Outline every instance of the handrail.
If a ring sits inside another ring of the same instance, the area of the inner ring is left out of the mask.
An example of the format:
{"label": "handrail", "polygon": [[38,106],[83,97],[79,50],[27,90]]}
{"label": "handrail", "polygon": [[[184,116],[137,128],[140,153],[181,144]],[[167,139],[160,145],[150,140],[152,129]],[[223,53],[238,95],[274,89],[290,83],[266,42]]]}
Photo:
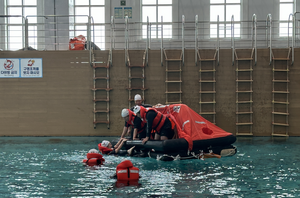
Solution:
{"label": "handrail", "polygon": [[219,31],[219,15],[217,15],[217,48],[218,54],[217,61],[217,65],[219,65],[219,54],[220,46]]}
{"label": "handrail", "polygon": [[[272,61],[272,15],[270,14],[268,14],[266,20],[266,35],[267,47],[271,48],[270,49],[270,58],[269,65],[271,65]],[[268,21],[270,24],[270,44],[268,47]]]}
{"label": "handrail", "polygon": [[115,34],[114,29],[115,31],[115,25],[114,16],[111,16],[111,39],[110,54],[110,58],[109,62],[110,60],[110,64],[112,67],[112,51],[115,47]]}
{"label": "handrail", "polygon": [[234,38],[234,15],[232,15],[231,20],[231,41],[232,55],[232,67],[234,64],[234,53],[235,49]]}
{"label": "handrail", "polygon": [[198,59],[198,15],[196,15],[195,18],[195,64],[197,67]]}
{"label": "handrail", "polygon": [[289,33],[290,27],[290,19],[292,15],[292,23],[293,24],[292,31],[292,42],[291,46],[292,50],[292,61],[291,65],[295,64],[294,63],[294,46],[295,38],[294,40],[295,34],[295,17],[293,13],[292,12],[289,16],[288,21],[288,48],[290,48],[290,44],[289,40],[291,39],[289,39],[290,35]]}
{"label": "handrail", "polygon": [[126,16],[125,19],[125,65],[128,66],[128,56],[127,58],[128,54],[128,49],[129,47],[128,42],[129,44],[128,39],[128,16]]}
{"label": "handrail", "polygon": [[184,53],[185,47],[184,49],[185,44],[184,43],[184,35],[185,21],[185,17],[186,16],[182,15],[182,63],[184,67]]}
{"label": "handrail", "polygon": [[255,53],[254,64],[255,66],[257,63],[257,18],[256,14],[253,14],[252,19],[252,48],[253,48],[255,52],[253,53]]}
{"label": "handrail", "polygon": [[146,29],[147,33],[146,31],[147,36],[146,41],[146,64],[148,67],[148,50],[150,49],[149,34],[148,35],[149,31],[149,18],[147,15],[147,22]]}
{"label": "handrail", "polygon": [[161,16],[161,66],[163,66],[163,16]]}

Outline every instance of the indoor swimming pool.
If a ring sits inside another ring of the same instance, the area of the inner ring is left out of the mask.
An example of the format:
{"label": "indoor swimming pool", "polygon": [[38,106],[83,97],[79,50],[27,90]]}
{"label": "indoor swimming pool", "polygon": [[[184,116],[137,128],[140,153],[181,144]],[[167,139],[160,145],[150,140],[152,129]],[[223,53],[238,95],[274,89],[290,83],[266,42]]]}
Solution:
{"label": "indoor swimming pool", "polygon": [[117,184],[111,177],[115,172],[116,166],[126,157],[104,156],[106,162],[100,167],[86,167],[81,163],[90,149],[95,148],[104,139],[111,140],[115,137],[4,137],[0,137],[0,144],[0,179],[0,197],[236,197],[300,197],[300,157],[299,153],[300,147],[300,137],[280,138],[273,139],[269,137],[239,138],[234,145],[238,148],[237,154],[231,157],[226,157],[219,159],[215,158],[202,160],[189,160],[165,162],[149,158],[139,158],[127,157],[135,166],[139,168],[141,177],[137,185],[127,186]]}

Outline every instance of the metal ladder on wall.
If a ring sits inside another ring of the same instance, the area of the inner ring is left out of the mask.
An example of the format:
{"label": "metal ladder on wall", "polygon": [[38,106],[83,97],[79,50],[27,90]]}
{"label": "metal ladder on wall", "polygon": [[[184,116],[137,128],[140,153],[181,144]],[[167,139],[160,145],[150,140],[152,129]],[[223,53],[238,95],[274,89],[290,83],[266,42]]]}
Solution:
{"label": "metal ladder on wall", "polygon": [[[130,52],[128,49],[127,54],[127,58],[126,65],[128,66],[129,78],[128,76],[129,82],[128,90],[129,102],[129,108],[133,107],[132,106],[132,102],[134,101],[134,98],[133,98],[135,94],[140,94],[141,91],[143,100],[145,97],[145,90],[148,88],[145,88],[145,65],[146,51],[144,51],[143,56],[138,59],[135,59],[135,63],[134,64],[130,64],[132,63],[130,60]],[[133,56],[137,56],[138,52],[137,50]]]}
{"label": "metal ladder on wall", "polygon": [[[199,79],[200,91],[199,89],[200,99],[199,103],[200,105],[200,110],[199,114],[205,118],[206,119],[215,124],[216,124],[216,118],[215,120],[216,110],[216,65],[218,50],[210,50],[210,56],[212,51],[213,55],[209,57],[211,58],[202,58],[201,53],[202,55],[201,50],[198,50],[197,55],[199,58],[200,65],[199,74]],[[204,51],[209,52],[209,49]]]}
{"label": "metal ladder on wall", "polygon": [[98,124],[107,124],[107,128],[110,129],[110,91],[112,90],[110,87],[110,68],[112,65],[112,51],[114,47],[114,28],[115,30],[114,22],[114,18],[112,15],[111,20],[111,45],[109,51],[93,51],[90,46],[90,62],[93,68],[93,89],[92,87],[93,95],[93,103],[94,101],[93,114],[94,114],[93,119],[94,128],[95,130]]}
{"label": "metal ladder on wall", "polygon": [[288,50],[287,57],[275,57],[273,51],[272,52],[273,72],[272,85],[272,136],[288,136],[289,120],[289,107],[288,109],[289,103],[289,66],[290,62],[291,48],[283,50],[279,51],[284,51]]}
{"label": "metal ladder on wall", "polygon": [[248,135],[253,136],[253,61],[254,47],[250,53],[251,53],[250,57],[239,57],[238,54],[240,53],[242,54],[249,50],[234,50],[235,57],[236,63],[235,61],[236,67],[236,135]]}
{"label": "metal ladder on wall", "polygon": [[234,22],[233,15],[231,20],[232,22],[232,31],[231,29],[232,37],[232,64],[236,66],[235,73],[236,71],[236,136],[253,136],[253,61],[255,66],[257,61],[256,36],[256,23],[257,25],[256,15],[254,14],[252,19],[252,49],[235,49],[234,40],[234,25],[233,20]]}
{"label": "metal ladder on wall", "polygon": [[[148,65],[148,60],[149,38],[148,34],[149,30],[149,22],[147,22],[147,31],[146,50],[142,53],[142,55],[140,50],[129,50],[129,35],[128,22],[128,18],[126,15],[125,20],[125,63],[128,68],[128,90],[128,94],[129,108],[133,107],[132,106],[132,103],[134,100],[133,96],[137,94],[141,94],[142,92],[142,98],[144,101],[145,97],[145,90],[147,90],[147,88],[145,88],[145,65]],[[149,21],[148,17],[147,16],[147,21]],[[134,57],[135,58],[130,58],[130,57]]]}
{"label": "metal ladder on wall", "polygon": [[[166,96],[166,104],[178,104],[182,103],[182,61],[183,53],[182,51],[170,50],[164,50],[164,54],[166,63],[166,78],[165,82],[166,90],[165,92]],[[171,55],[172,53],[172,57],[170,57]],[[177,53],[179,52],[180,54]]]}
{"label": "metal ladder on wall", "polygon": [[[266,19],[267,29],[266,28],[267,45],[270,51],[270,60],[269,64],[272,65],[272,71],[273,75],[272,82],[272,136],[278,136],[289,137],[289,70],[290,64],[293,65],[294,61],[295,30],[296,24],[295,18],[295,14],[290,14],[288,21],[288,49],[272,49],[272,18],[271,14],[268,14]],[[291,17],[293,23],[292,40],[290,47],[290,21]],[[270,41],[268,41],[268,28],[269,32]]]}
{"label": "metal ladder on wall", "polygon": [[109,117],[110,109],[110,92],[112,89],[110,88],[109,79],[110,78],[109,71],[112,62],[111,53],[110,51],[101,51],[97,52],[93,52],[92,55],[93,77],[93,96],[94,108],[93,112],[94,114],[94,118],[93,125],[94,123],[94,128],[96,128],[97,124],[107,124],[107,127],[109,130],[110,126],[110,115]]}
{"label": "metal ladder on wall", "polygon": [[195,16],[195,65],[197,66],[199,60],[200,65],[199,74],[199,100],[200,110],[199,114],[212,123],[216,124],[216,67],[219,63],[219,24],[219,15],[217,18],[217,41],[216,45],[217,45],[216,49],[209,49],[203,50],[199,49],[198,44],[198,15]]}

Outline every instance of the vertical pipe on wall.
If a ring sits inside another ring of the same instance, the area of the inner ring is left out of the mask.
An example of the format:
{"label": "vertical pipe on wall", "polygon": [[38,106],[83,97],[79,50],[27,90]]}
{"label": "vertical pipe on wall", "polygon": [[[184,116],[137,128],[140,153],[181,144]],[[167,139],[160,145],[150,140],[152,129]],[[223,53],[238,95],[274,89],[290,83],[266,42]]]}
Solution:
{"label": "vertical pipe on wall", "polygon": [[196,15],[195,18],[195,64],[197,67],[197,64],[198,60],[197,62],[198,56],[197,58],[198,50],[198,15]]}
{"label": "vertical pipe on wall", "polygon": [[219,32],[219,15],[217,15],[217,53],[218,51],[217,58],[217,65],[219,65],[219,53],[220,47]]}
{"label": "vertical pipe on wall", "polygon": [[25,33],[24,31],[25,37],[24,36],[25,43],[25,47],[23,44],[22,47],[24,47],[24,50],[28,50],[29,45],[28,42],[28,37],[29,33],[28,30],[29,32],[28,27],[28,19],[26,16],[25,21]]}
{"label": "vertical pipe on wall", "polygon": [[232,15],[231,20],[231,41],[232,55],[232,67],[234,64],[234,53],[235,49],[234,36],[234,15]]}
{"label": "vertical pipe on wall", "polygon": [[161,66],[163,66],[163,16],[161,16]]}
{"label": "vertical pipe on wall", "polygon": [[256,14],[253,14],[252,19],[252,47],[254,50],[255,56],[255,60],[254,65],[258,64],[257,63],[257,19]]}
{"label": "vertical pipe on wall", "polygon": [[[268,14],[266,20],[266,36],[267,48],[268,46],[270,51],[269,57],[270,55],[269,65],[271,65],[272,59],[272,15],[270,14]],[[269,30],[270,28],[270,34],[269,32],[270,38],[270,44],[268,44],[268,23],[270,27]]]}
{"label": "vertical pipe on wall", "polygon": [[182,63],[184,67],[184,44],[185,46],[184,39],[184,31],[185,21],[185,17],[186,16],[182,15]]}

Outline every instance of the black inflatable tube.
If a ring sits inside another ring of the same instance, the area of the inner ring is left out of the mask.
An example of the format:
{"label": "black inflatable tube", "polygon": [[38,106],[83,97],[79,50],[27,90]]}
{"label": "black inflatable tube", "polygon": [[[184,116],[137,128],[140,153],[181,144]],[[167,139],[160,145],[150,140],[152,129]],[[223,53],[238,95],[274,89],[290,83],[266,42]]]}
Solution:
{"label": "black inflatable tube", "polygon": [[[185,139],[181,138],[179,139],[173,139],[161,141],[148,141],[144,144],[143,145],[141,140],[128,140],[125,144],[126,149],[131,148],[129,147],[135,146],[135,149],[153,149],[157,152],[161,152],[166,153],[175,152],[183,150],[188,150],[188,143]],[[202,140],[197,140],[193,141],[193,149],[191,150],[202,150],[206,149],[210,147],[220,146],[224,146],[233,144],[236,140],[236,136],[230,135],[229,136],[218,138]]]}

